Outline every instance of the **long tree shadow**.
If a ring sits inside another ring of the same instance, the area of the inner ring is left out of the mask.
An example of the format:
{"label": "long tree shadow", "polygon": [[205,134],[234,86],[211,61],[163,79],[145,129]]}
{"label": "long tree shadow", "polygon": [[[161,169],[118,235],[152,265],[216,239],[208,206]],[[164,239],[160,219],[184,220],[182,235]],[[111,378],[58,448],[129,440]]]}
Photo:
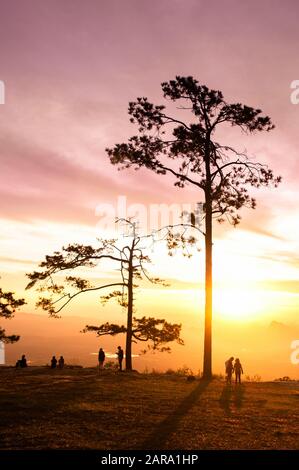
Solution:
{"label": "long tree shadow", "polygon": [[171,434],[173,434],[177,429],[181,420],[188,412],[196,402],[210,383],[210,380],[201,380],[200,382],[188,396],[184,398],[184,399],[177,408],[158,425],[150,435],[138,448],[145,450],[159,449],[163,449],[164,444],[166,443]]}

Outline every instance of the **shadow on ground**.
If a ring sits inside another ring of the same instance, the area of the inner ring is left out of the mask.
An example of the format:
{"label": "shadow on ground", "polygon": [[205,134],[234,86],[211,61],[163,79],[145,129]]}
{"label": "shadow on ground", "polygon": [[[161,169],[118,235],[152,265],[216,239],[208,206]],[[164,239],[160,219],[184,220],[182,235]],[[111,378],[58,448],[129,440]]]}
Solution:
{"label": "shadow on ground", "polygon": [[143,450],[162,449],[169,438],[177,429],[179,425],[181,420],[188,412],[197,401],[206,389],[210,382],[206,380],[201,380],[191,393],[184,399],[176,409],[159,424],[145,441],[138,448]]}
{"label": "shadow on ground", "polygon": [[220,407],[224,410],[227,415],[230,415],[232,410],[231,411],[232,404],[236,408],[240,409],[243,405],[244,393],[244,386],[242,385],[236,385],[226,384],[223,388],[219,401]]}

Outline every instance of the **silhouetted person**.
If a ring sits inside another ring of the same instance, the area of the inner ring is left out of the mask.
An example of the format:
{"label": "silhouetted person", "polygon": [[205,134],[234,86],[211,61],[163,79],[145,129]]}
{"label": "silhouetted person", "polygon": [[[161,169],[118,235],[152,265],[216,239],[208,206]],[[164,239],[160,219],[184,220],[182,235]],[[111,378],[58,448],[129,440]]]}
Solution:
{"label": "silhouetted person", "polygon": [[227,383],[231,384],[232,376],[234,368],[233,363],[234,357],[230,357],[225,363],[225,367],[226,377]]}
{"label": "silhouetted person", "polygon": [[121,346],[118,346],[118,349],[116,353],[118,357],[119,369],[121,372],[122,370],[122,363],[124,355],[123,348],[122,350]]}
{"label": "silhouetted person", "polygon": [[21,359],[16,362],[16,368],[25,368],[29,365],[27,365],[27,361],[25,355],[22,355]]}
{"label": "silhouetted person", "polygon": [[102,370],[104,368],[105,354],[104,350],[101,348],[100,348],[98,356],[99,368],[99,370]]}
{"label": "silhouetted person", "polygon": [[58,367],[61,369],[65,368],[64,367],[65,362],[63,356],[60,356],[58,363]]}
{"label": "silhouetted person", "polygon": [[241,383],[241,374],[243,374],[243,369],[241,364],[239,358],[236,358],[234,365],[235,379],[235,383]]}
{"label": "silhouetted person", "polygon": [[51,369],[55,369],[57,365],[57,360],[55,356],[53,356],[51,360]]}

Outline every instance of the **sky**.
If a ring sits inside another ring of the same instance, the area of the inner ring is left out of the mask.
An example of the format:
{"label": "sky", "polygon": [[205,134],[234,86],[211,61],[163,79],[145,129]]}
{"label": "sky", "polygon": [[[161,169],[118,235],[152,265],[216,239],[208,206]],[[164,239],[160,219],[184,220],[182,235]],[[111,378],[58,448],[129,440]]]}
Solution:
{"label": "sky", "polygon": [[[291,103],[291,82],[299,78],[299,58],[297,48],[299,33],[297,21],[299,6],[295,0],[258,2],[179,0],[127,1],[31,0],[0,0],[1,17],[0,40],[0,79],[5,85],[5,104],[0,106],[0,160],[1,164],[0,261],[1,286],[23,295],[26,282],[24,274],[33,270],[44,256],[72,241],[92,242],[105,233],[97,208],[107,204],[115,208],[120,196],[125,196],[128,205],[141,204],[149,211],[153,204],[195,204],[202,196],[190,187],[183,191],[174,187],[172,177],[160,177],[145,170],[120,172],[110,164],[104,149],[126,139],[136,131],[129,122],[127,111],[128,102],[144,95],[157,104],[162,103],[160,83],[180,75],[191,75],[211,88],[220,89],[228,102],[241,102],[261,109],[272,118],[277,128],[267,134],[249,137],[236,133],[223,136],[258,159],[269,164],[284,180],[278,189],[260,190],[257,194],[258,205],[256,211],[242,210],[242,224],[236,230],[228,225],[216,227],[214,244],[215,294],[215,319],[233,323],[258,322],[266,327],[274,320],[295,329],[298,325],[299,224],[298,219],[298,140],[299,106]],[[154,272],[172,281],[172,292],[155,294],[161,313],[166,314],[170,294],[175,314],[183,322],[185,310],[191,315],[199,311],[192,321],[199,328],[202,321],[203,252],[197,253],[188,261],[180,255],[170,260],[159,246],[152,255]],[[99,316],[98,306],[89,299],[73,306],[65,314],[83,316],[87,304],[89,316]],[[36,294],[26,292],[28,314],[33,313]],[[116,276],[105,267],[102,277]],[[139,309],[146,310],[145,300]]]}

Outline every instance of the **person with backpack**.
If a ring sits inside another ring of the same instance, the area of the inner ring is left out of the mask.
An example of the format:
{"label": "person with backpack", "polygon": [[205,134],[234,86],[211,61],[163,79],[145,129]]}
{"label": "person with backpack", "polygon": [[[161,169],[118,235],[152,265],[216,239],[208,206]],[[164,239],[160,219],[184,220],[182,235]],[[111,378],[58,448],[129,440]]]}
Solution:
{"label": "person with backpack", "polygon": [[228,384],[231,384],[232,376],[234,369],[233,360],[234,362],[234,357],[230,357],[225,363],[226,380]]}

